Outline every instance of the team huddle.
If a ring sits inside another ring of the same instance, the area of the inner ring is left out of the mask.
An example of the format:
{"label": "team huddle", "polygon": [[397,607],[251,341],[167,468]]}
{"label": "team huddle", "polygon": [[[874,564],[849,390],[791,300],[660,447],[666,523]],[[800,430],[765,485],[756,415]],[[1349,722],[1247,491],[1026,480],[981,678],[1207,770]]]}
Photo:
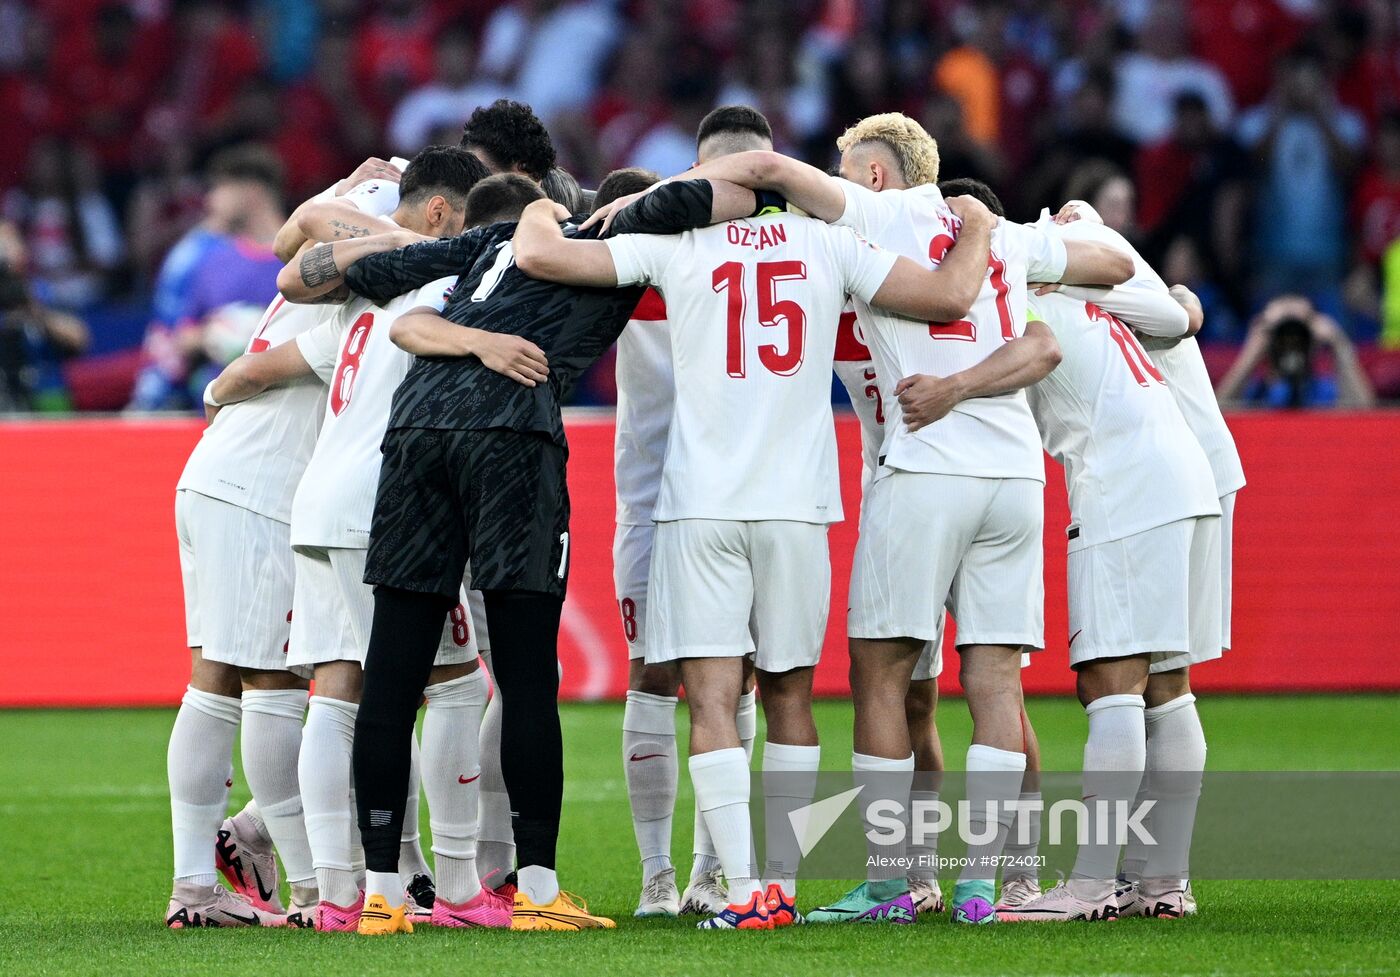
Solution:
{"label": "team huddle", "polygon": [[[696,915],[701,929],[766,929],[805,923],[905,923],[945,909],[934,836],[871,864],[870,876],[829,906],[798,908],[801,852],[788,816],[812,803],[821,756],[811,692],[829,614],[828,526],[843,519],[829,378],[839,376],[862,423],[863,488],[848,607],[856,783],[908,807],[937,801],[944,761],[935,721],[945,622],[950,616],[974,735],[966,756],[969,846],[950,891],[952,920],[964,924],[1182,916],[1196,911],[1185,863],[1200,781],[1154,795],[1155,847],[1089,827],[1069,877],[1044,892],[1038,878],[1039,750],[1021,695],[1020,669],[1043,645],[1044,452],[1064,465],[1071,506],[1068,563],[1070,661],[1088,719],[1083,796],[1129,806],[1157,772],[1200,773],[1207,752],[1188,671],[1229,648],[1231,517],[1244,474],[1196,345],[1202,307],[1186,288],[1168,285],[1083,201],[1069,201],[1030,225],[1007,222],[993,190],[972,180],[939,181],[938,145],[916,122],[896,112],[862,119],[841,136],[839,177],[773,152],[769,123],[748,106],[716,108],[699,126],[695,168],[667,180],[637,168],[615,171],[590,195],[555,165],[547,132],[526,106],[502,100],[471,115],[459,147],[427,147],[411,161],[374,161],[293,212],[276,245],[287,263],[250,347],[205,390],[210,423],[179,481],[175,505],[193,670],[168,749],[176,873],[167,926],[293,926],[381,935],[432,926],[567,930],[615,926],[561,889],[555,868],[564,778],[557,638],[571,555],[562,401],[583,372],[617,343],[615,588],[630,664],[621,751],[643,876],[636,916]],[[679,767],[675,711],[683,688],[691,722],[688,768],[696,796],[693,864],[682,888],[670,852]],[[763,853],[755,855],[750,789],[758,702],[765,710]],[[226,818],[239,728],[250,805]],[[432,868],[417,838],[420,792],[430,808]]]}

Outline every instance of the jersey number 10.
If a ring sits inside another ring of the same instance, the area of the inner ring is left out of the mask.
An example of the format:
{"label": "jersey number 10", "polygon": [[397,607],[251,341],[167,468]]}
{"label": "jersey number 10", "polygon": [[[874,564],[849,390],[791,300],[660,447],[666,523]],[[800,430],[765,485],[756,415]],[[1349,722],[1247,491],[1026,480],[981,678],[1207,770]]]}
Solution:
{"label": "jersey number 10", "polygon": [[[761,344],[757,349],[759,361],[771,373],[781,376],[791,376],[800,369],[804,356],[806,315],[795,300],[777,298],[778,282],[804,280],[808,277],[805,263],[797,260],[756,263],[758,323],[764,327],[776,327],[784,322],[787,328],[787,347],[783,351],[775,344]],[[745,288],[746,266],[739,261],[729,261],[714,269],[712,276],[713,291],[727,294],[727,321],[726,364],[728,375],[735,378],[747,376],[745,328],[747,298]]]}

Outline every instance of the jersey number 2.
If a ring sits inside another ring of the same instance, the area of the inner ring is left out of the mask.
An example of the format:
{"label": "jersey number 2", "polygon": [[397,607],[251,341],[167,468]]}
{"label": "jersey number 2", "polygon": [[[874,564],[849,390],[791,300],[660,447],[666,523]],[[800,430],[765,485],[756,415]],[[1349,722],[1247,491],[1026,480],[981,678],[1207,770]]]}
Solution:
{"label": "jersey number 2", "polygon": [[[764,327],[775,327],[784,322],[787,328],[787,346],[784,351],[774,344],[761,344],[757,349],[759,360],[768,371],[779,376],[791,376],[799,370],[804,358],[806,315],[795,300],[777,298],[778,282],[804,280],[808,277],[805,263],[794,260],[756,263],[758,323]],[[744,322],[747,302],[744,285],[746,266],[739,261],[729,261],[713,269],[712,286],[716,293],[727,293],[727,323],[726,366],[729,377],[740,378],[747,376]]]}
{"label": "jersey number 2", "polygon": [[330,392],[330,403],[333,414],[338,417],[350,403],[360,364],[374,321],[373,313],[367,312],[357,318],[348,331],[338,361]]}

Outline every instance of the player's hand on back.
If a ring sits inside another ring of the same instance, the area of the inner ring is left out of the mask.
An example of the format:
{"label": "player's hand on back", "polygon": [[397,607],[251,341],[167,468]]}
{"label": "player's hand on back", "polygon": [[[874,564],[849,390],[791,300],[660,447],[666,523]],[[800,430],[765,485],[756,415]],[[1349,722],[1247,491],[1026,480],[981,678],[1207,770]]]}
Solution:
{"label": "player's hand on back", "polygon": [[901,379],[894,388],[902,410],[903,420],[910,431],[916,431],[946,416],[962,399],[957,385],[952,379],[920,374]]}
{"label": "player's hand on back", "polygon": [[961,195],[947,198],[946,202],[952,212],[957,216],[964,226],[981,224],[990,229],[995,225],[997,218],[980,200],[968,195]]}
{"label": "player's hand on back", "polygon": [[600,234],[605,236],[611,225],[615,215],[650,191],[649,189],[618,198],[596,209],[581,226],[581,230],[586,230],[601,222]]}
{"label": "player's hand on back", "polygon": [[548,359],[543,350],[534,343],[522,337],[509,334],[484,332],[475,344],[474,353],[488,369],[506,376],[527,387],[534,387],[548,378]]}
{"label": "player's hand on back", "polygon": [[351,175],[336,185],[336,196],[343,195],[356,186],[366,181],[377,179],[398,184],[401,179],[402,173],[391,162],[375,157],[370,157],[360,164]]}

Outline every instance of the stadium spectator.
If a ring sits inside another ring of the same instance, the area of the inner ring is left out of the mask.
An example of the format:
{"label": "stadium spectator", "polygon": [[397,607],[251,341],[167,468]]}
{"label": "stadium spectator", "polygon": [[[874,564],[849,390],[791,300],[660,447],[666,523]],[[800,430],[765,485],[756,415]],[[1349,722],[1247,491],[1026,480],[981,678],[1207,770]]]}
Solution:
{"label": "stadium spectator", "polygon": [[[1289,295],[1273,299],[1254,321],[1238,358],[1216,388],[1221,405],[1281,408],[1326,407],[1361,408],[1374,406],[1375,398],[1349,338],[1333,318],[1316,309],[1305,297]],[[1331,353],[1330,369],[1321,361],[1324,350]]]}
{"label": "stadium spectator", "polygon": [[482,42],[480,69],[487,77],[516,88],[521,99],[532,106],[540,117],[549,121],[556,113],[585,106],[598,85],[604,62],[616,45],[619,26],[610,2],[603,0],[519,0],[499,7],[487,22]]}
{"label": "stadium spectator", "polygon": [[4,199],[4,217],[17,225],[28,252],[33,284],[42,300],[62,309],[75,310],[90,308],[108,294],[109,277],[123,261],[124,245],[118,216],[100,189],[98,171],[89,153],[60,138],[48,137],[33,144],[24,185],[11,190]]}
{"label": "stadium spectator", "polygon": [[[145,341],[146,363],[136,382],[130,408],[136,410],[188,410],[200,403],[200,392],[208,378],[200,370],[213,359],[232,360],[252,336],[260,312],[277,294],[276,279],[283,263],[272,251],[272,243],[285,218],[281,200],[281,170],[275,158],[262,146],[228,148],[211,162],[204,221],[185,236],[167,257],[157,278],[155,314]],[[211,338],[209,326],[216,321],[221,327]],[[212,338],[219,342],[214,350],[207,341]]]}
{"label": "stadium spectator", "polygon": [[1111,164],[1102,160],[1092,159],[1077,166],[1065,183],[1065,198],[1072,200],[1082,200],[1090,204],[1101,216],[1104,224],[1131,240],[1137,238],[1136,213],[1136,189],[1126,175]]}
{"label": "stadium spectator", "polygon": [[512,98],[513,90],[499,83],[476,79],[473,72],[475,59],[471,36],[465,30],[453,29],[441,33],[435,41],[433,77],[428,83],[413,90],[399,102],[390,120],[388,131],[390,145],[397,152],[410,157],[425,145],[446,143],[452,140],[437,138],[437,134],[449,130],[454,133],[477,106],[490,104],[499,98]]}
{"label": "stadium spectator", "polygon": [[1233,101],[1225,78],[1216,67],[1192,55],[1187,48],[1185,27],[1177,4],[1159,3],[1153,9],[1137,38],[1139,49],[1120,56],[1117,66],[1117,87],[1114,114],[1119,132],[1139,143],[1151,143],[1166,137],[1172,124],[1172,107],[1177,96],[1185,92],[1195,92],[1206,103],[1217,126],[1222,129],[1229,125],[1233,111]]}
{"label": "stadium spectator", "polygon": [[1252,232],[1257,291],[1264,296],[1298,290],[1334,314],[1340,314],[1338,288],[1348,254],[1345,187],[1366,133],[1359,114],[1338,104],[1319,57],[1312,49],[1298,48],[1280,63],[1268,101],[1246,112],[1239,122],[1240,142],[1253,153],[1260,172],[1254,199],[1255,220]]}

